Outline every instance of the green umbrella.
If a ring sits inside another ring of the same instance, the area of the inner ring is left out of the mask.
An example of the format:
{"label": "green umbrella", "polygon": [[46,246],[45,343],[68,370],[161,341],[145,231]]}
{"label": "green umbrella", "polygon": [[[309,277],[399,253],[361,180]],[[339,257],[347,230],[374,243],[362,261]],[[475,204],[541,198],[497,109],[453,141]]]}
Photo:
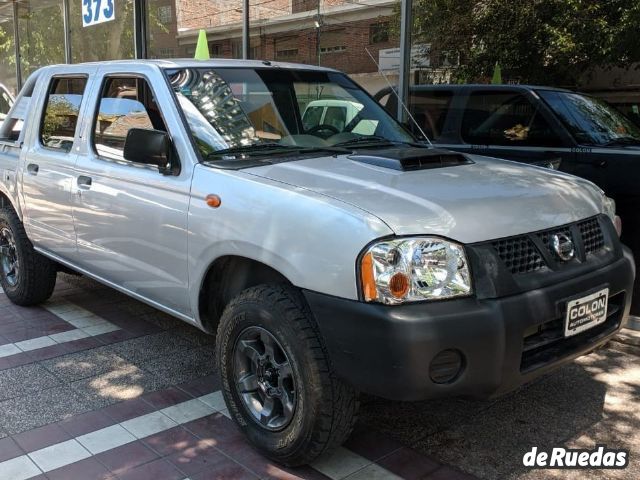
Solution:
{"label": "green umbrella", "polygon": [[199,32],[199,35],[197,44],[194,58],[197,60],[210,60],[210,55],[209,51],[207,38],[205,30],[201,29]]}
{"label": "green umbrella", "polygon": [[502,79],[501,68],[498,62],[496,62],[491,82],[491,84],[503,84]]}

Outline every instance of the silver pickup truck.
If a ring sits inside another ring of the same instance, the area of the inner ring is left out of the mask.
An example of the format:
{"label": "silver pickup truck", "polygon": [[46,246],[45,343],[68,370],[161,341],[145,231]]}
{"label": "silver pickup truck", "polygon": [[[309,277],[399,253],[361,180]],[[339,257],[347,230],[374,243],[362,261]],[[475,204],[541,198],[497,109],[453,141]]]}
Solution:
{"label": "silver pickup truck", "polygon": [[[59,269],[72,269],[137,298],[207,332],[216,333],[216,359],[229,412],[253,444],[270,457],[289,466],[307,463],[344,441],[352,429],[358,409],[358,391],[403,401],[448,396],[488,397],[504,393],[605,343],[621,326],[628,314],[635,271],[630,253],[620,242],[614,204],[593,183],[562,173],[479,156],[434,149],[416,140],[347,76],[331,69],[256,61],[181,61],[116,62],[46,67],[32,74],[0,129],[0,282],[9,299],[20,305],[38,304],[51,296]],[[309,103],[322,104],[322,123],[301,120]],[[341,103],[355,105],[354,116],[341,111]]]}

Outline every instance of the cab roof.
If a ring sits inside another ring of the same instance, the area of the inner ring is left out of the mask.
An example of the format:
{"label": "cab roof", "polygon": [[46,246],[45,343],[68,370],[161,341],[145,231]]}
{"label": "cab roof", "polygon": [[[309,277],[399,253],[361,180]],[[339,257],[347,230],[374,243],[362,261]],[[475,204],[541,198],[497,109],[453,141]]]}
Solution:
{"label": "cab roof", "polygon": [[[102,65],[119,66],[125,67],[129,65],[156,65],[161,68],[167,69],[178,68],[220,68],[224,67],[247,68],[264,68],[300,70],[300,69],[327,72],[338,72],[334,69],[304,64],[259,60],[220,59],[200,60],[182,58],[184,59],[127,60],[118,60],[80,63],[75,65],[83,65],[98,66]],[[66,65],[56,65],[59,67]]]}

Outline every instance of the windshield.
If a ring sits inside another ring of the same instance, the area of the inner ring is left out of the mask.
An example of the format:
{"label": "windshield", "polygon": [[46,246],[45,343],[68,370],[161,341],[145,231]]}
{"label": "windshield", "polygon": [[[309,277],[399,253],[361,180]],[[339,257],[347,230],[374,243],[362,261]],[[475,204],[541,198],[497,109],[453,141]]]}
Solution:
{"label": "windshield", "polygon": [[248,155],[269,148],[271,156],[280,149],[328,149],[345,145],[364,145],[416,141],[384,109],[343,74],[332,72],[263,68],[194,68],[168,70],[167,74],[199,151],[205,159],[228,154]]}
{"label": "windshield", "polygon": [[538,92],[558,115],[579,143],[599,146],[614,145],[640,145],[640,130],[637,126],[618,111],[603,101],[589,96],[568,92],[542,90]]}

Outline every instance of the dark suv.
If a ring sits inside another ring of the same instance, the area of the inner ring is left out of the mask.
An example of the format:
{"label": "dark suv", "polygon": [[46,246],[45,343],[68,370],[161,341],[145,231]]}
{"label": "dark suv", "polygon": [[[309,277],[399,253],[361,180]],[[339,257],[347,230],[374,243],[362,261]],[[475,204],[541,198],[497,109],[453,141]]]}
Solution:
{"label": "dark suv", "polygon": [[[413,116],[424,132],[436,146],[464,152],[474,153],[555,168],[593,181],[617,201],[618,213],[623,221],[623,239],[634,251],[636,258],[640,258],[640,128],[608,104],[592,96],[555,88],[518,85],[429,85],[411,87],[409,106]],[[395,113],[397,109],[397,98],[390,87],[377,93],[374,97],[390,111]],[[636,300],[633,313],[640,314],[640,289],[636,284]],[[413,133],[421,133],[412,124]]]}

